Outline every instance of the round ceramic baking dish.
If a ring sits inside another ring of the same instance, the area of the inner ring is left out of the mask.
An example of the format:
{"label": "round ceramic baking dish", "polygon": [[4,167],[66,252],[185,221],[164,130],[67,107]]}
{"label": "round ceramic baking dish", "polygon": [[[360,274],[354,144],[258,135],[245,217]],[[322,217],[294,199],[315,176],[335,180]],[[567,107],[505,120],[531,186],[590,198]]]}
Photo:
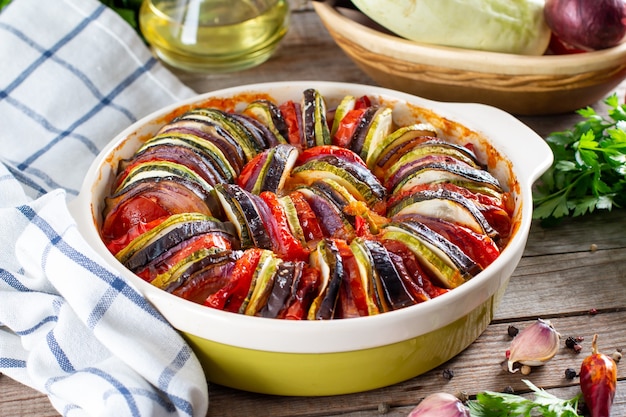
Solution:
{"label": "round ceramic baking dish", "polygon": [[[522,255],[530,228],[532,213],[531,185],[552,163],[552,153],[542,138],[512,116],[495,108],[479,104],[440,103],[379,87],[341,83],[302,81],[241,86],[208,93],[157,111],[129,127],[114,138],[95,160],[86,176],[82,190],[71,206],[80,231],[93,248],[139,290],[187,340],[200,360],[209,381],[239,389],[268,394],[308,396],[333,395],[364,391],[397,383],[423,373],[447,361],[465,349],[483,332],[492,319],[510,278]],[[429,122],[446,134],[461,134],[476,147],[477,153],[489,169],[512,194],[515,200],[514,225],[510,240],[497,259],[483,271],[456,289],[429,301],[402,309],[373,316],[340,320],[298,321],[260,318],[226,312],[196,304],[159,289],[144,281],[122,266],[106,248],[99,235],[102,207],[119,160],[128,157],[161,126],[186,109],[224,100],[243,105],[251,99],[261,96],[280,102],[300,99],[303,91],[313,87],[322,94],[331,109],[346,95],[367,95],[374,100],[392,106],[397,124],[407,124],[417,118]]]}

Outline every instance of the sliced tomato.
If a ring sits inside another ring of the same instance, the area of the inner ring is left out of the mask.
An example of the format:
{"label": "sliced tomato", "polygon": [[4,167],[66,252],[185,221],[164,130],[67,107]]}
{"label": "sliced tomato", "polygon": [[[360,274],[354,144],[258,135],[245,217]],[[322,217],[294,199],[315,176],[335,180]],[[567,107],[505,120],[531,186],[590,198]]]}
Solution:
{"label": "sliced tomato", "polygon": [[348,111],[339,124],[339,126],[335,134],[332,139],[332,144],[338,146],[345,147],[349,147],[354,133],[359,125],[359,122],[367,110],[367,108],[355,108],[355,109]]}
{"label": "sliced tomato", "polygon": [[303,261],[308,260],[310,251],[302,245],[302,244],[291,232],[287,216],[284,211],[280,203],[276,194],[271,192],[262,192],[260,195],[261,199],[265,202],[270,213],[269,218],[263,220],[267,229],[271,235],[275,253],[284,260],[299,260]]}
{"label": "sliced tomato", "polygon": [[369,97],[364,95],[356,99],[355,104],[355,109],[371,107],[372,103]]}
{"label": "sliced tomato", "polygon": [[334,145],[325,145],[306,149],[300,153],[296,162],[296,166],[302,165],[309,161],[329,156],[334,156],[349,163],[355,163],[366,167],[365,163],[358,154],[348,149]]}
{"label": "sliced tomato", "polygon": [[233,312],[237,312],[248,294],[254,272],[257,267],[263,251],[262,249],[252,248],[245,251],[241,258],[236,262],[228,282],[221,288],[206,298],[203,305],[218,309]]}
{"label": "sliced tomato", "polygon": [[294,191],[289,194],[289,197],[292,201],[298,214],[298,218],[306,240],[308,242],[316,242],[324,236],[318,219],[305,198],[300,192]]}
{"label": "sliced tomato", "polygon": [[115,255],[129,244],[136,238],[157,226],[170,216],[166,215],[149,222],[140,222],[131,227],[126,233],[113,240],[105,241],[105,245],[110,252]]}
{"label": "sliced tomato", "polygon": [[113,241],[124,237],[132,228],[138,227],[137,231],[141,230],[141,227],[154,221],[167,217],[172,214],[170,210],[160,205],[158,200],[147,196],[141,195],[123,202],[119,205],[105,217],[102,228],[102,234],[105,241]]}
{"label": "sliced tomato", "polygon": [[338,313],[341,318],[368,316],[368,307],[366,290],[363,285],[357,262],[351,249],[345,240],[334,240],[339,251],[343,264],[344,274],[339,294],[339,302]]}
{"label": "sliced tomato", "polygon": [[268,152],[261,152],[253,157],[243,168],[241,172],[237,178],[237,185],[244,189],[249,191],[253,188],[256,181],[258,177],[268,156]]}
{"label": "sliced tomato", "polygon": [[299,104],[289,100],[289,101],[282,103],[279,107],[288,129],[288,141],[291,145],[298,146],[302,145],[302,115]]}

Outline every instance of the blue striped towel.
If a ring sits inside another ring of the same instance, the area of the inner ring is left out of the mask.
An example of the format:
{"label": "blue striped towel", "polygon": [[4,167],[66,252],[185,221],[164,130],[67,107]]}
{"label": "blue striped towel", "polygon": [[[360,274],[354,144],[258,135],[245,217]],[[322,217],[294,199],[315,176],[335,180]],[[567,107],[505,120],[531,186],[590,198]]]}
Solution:
{"label": "blue striped towel", "polygon": [[194,94],[154,58],[130,26],[96,0],[14,0],[0,15],[0,372],[49,396],[52,405],[65,416],[206,416],[208,404],[207,382],[196,357],[182,338],[138,292],[91,250],[79,233],[66,205],[78,192],[85,173],[100,149],[122,129],[154,110]]}

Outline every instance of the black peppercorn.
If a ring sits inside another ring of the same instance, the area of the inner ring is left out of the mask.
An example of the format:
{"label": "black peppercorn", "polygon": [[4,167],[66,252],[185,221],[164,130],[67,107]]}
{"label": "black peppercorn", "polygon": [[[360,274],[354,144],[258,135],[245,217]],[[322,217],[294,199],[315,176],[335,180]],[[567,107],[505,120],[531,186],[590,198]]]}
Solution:
{"label": "black peppercorn", "polygon": [[570,380],[574,379],[577,375],[576,371],[572,368],[567,368],[565,371],[565,377]]}
{"label": "black peppercorn", "polygon": [[444,369],[442,374],[445,380],[451,380],[454,376],[454,371],[450,369]]}
{"label": "black peppercorn", "polygon": [[512,325],[509,325],[507,330],[508,334],[510,337],[514,337],[519,333],[519,329],[516,327]]}

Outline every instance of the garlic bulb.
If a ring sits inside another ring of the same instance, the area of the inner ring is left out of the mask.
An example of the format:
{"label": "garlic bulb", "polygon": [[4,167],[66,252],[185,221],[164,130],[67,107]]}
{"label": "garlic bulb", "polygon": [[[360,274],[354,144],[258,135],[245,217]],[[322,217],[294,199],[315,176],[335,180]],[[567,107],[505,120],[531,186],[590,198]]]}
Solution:
{"label": "garlic bulb", "polygon": [[513,340],[510,346],[508,361],[508,368],[509,372],[517,372],[513,368],[514,363],[518,363],[529,366],[540,366],[555,356],[558,350],[560,341],[560,335],[554,328],[550,322],[546,320],[538,319],[535,323],[523,329]]}
{"label": "garlic bulb", "polygon": [[470,417],[469,411],[458,398],[453,395],[446,393],[436,393],[428,396],[417,405],[408,415],[408,417]]}

